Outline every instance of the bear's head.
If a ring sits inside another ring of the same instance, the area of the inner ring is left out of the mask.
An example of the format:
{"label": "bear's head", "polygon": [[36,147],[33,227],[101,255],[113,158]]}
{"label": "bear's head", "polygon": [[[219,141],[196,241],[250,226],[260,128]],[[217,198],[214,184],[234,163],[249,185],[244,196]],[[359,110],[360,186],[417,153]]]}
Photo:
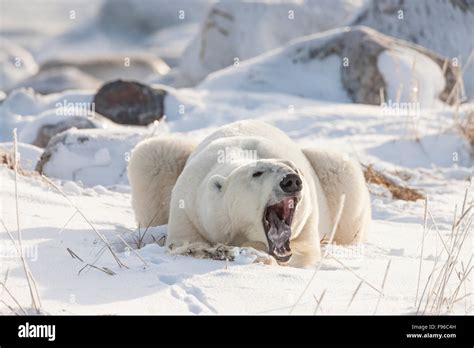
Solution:
{"label": "bear's head", "polygon": [[290,240],[294,236],[295,221],[294,217],[297,210],[305,209],[301,204],[305,195],[309,195],[304,176],[299,171],[293,162],[285,160],[263,159],[237,165],[227,177],[217,174],[210,176],[207,183],[208,187],[207,217],[206,221],[212,221],[212,225],[206,228],[214,228],[226,233],[245,237],[245,241],[265,244],[268,248],[268,252],[281,264],[286,264],[290,261],[292,254],[290,246]]}

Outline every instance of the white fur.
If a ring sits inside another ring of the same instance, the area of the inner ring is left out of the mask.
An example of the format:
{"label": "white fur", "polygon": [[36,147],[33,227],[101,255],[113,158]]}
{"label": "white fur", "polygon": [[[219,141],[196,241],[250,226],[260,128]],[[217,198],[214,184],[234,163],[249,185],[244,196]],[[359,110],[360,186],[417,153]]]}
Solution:
{"label": "white fur", "polygon": [[[262,224],[262,219],[266,204],[279,201],[278,192],[279,183],[286,174],[298,172],[303,182],[303,191],[294,215],[290,244],[293,255],[290,261],[290,266],[303,267],[316,263],[320,256],[320,239],[330,235],[341,195],[346,194],[345,204],[335,237],[336,243],[349,243],[362,240],[370,220],[370,202],[364,179],[358,164],[339,155],[314,149],[301,150],[294,142],[278,129],[262,122],[248,120],[230,124],[221,128],[204,140],[192,152],[193,146],[179,139],[152,139],[139,144],[132,154],[129,169],[130,182],[132,187],[132,201],[138,222],[142,225],[168,223],[167,245],[175,253],[189,254],[199,257],[232,258],[236,251],[234,247],[244,247],[246,251],[254,250],[258,261],[274,263],[273,258],[261,252],[268,252],[268,244]],[[257,156],[257,160],[250,158],[230,158],[226,155],[241,150]],[[252,173],[262,169],[264,173],[260,178],[253,178]],[[159,209],[158,218],[153,219]],[[169,222],[166,216],[169,208]],[[170,200],[171,188],[174,184]]]}
{"label": "white fur", "polygon": [[171,197],[171,193],[177,179],[184,167],[187,159],[195,147],[194,143],[188,140],[168,137],[162,138],[150,138],[139,143],[132,152],[128,168],[128,174],[129,180],[132,190],[132,204],[137,221],[141,227],[156,226],[168,223],[169,211],[169,204]]}
{"label": "white fur", "polygon": [[343,209],[334,238],[334,242],[338,244],[350,244],[365,241],[367,234],[371,218],[370,197],[365,183],[365,179],[359,164],[354,160],[349,158],[346,154],[342,154],[332,151],[321,150],[312,148],[307,148],[302,150],[310,162],[318,177],[327,200],[331,217],[331,223],[334,224],[339,207],[341,196],[345,194]]}

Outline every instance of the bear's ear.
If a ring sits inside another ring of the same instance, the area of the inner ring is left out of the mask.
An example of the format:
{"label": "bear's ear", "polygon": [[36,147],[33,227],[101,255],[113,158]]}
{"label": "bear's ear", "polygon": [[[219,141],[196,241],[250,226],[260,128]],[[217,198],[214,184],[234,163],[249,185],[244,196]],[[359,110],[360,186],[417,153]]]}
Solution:
{"label": "bear's ear", "polygon": [[208,182],[209,188],[211,190],[215,191],[220,192],[223,190],[226,178],[223,176],[216,174],[211,177]]}

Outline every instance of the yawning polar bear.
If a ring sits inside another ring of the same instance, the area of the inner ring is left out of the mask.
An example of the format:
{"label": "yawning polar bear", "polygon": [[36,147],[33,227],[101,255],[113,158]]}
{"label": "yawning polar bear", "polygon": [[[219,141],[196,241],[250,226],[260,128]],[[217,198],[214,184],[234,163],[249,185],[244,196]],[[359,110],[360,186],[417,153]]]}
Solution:
{"label": "yawning polar bear", "polygon": [[358,164],[342,155],[313,148],[302,149],[280,130],[263,122],[247,120],[230,124],[219,129],[197,146],[188,140],[177,138],[152,138],[139,143],[132,153],[128,170],[132,193],[132,203],[139,226],[168,224],[167,247],[174,253],[221,259],[233,259],[238,252],[253,253],[258,261],[305,268],[315,263],[320,257],[320,243],[329,240],[337,223],[333,239],[338,244],[356,243],[364,239],[371,219],[370,199],[362,172]]}

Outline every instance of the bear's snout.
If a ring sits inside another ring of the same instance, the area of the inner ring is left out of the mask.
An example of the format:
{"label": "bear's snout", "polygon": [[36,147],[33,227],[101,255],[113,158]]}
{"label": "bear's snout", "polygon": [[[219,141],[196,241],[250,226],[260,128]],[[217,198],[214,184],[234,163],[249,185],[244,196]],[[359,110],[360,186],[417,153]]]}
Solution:
{"label": "bear's snout", "polygon": [[296,193],[301,191],[302,189],[302,181],[299,175],[291,173],[292,174],[287,174],[281,181],[279,184],[284,193]]}

